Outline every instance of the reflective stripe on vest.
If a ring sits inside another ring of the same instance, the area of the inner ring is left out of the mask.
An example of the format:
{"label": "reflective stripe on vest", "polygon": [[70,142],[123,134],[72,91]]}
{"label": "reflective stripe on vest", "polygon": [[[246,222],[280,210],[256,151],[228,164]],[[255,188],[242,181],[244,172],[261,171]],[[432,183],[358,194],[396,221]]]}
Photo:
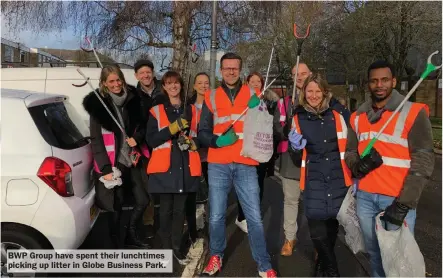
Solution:
{"label": "reflective stripe on vest", "polygon": [[[115,164],[115,140],[114,133],[103,128],[101,128],[101,131],[104,144],[108,157],[112,166],[116,165]],[[101,172],[98,165],[96,161],[94,159],[94,171],[98,173],[102,173]]]}
{"label": "reflective stripe on vest", "polygon": [[[164,143],[160,145],[153,149],[151,157],[148,164],[147,171],[148,174],[159,173],[165,173],[169,170],[170,166],[171,158],[172,142],[173,141],[169,140]],[[158,125],[158,130],[160,131],[163,129],[168,127],[170,123],[163,105],[161,104],[151,108],[150,113],[157,119]],[[188,151],[189,155],[189,164],[190,172],[191,176],[201,176],[201,165],[200,158],[198,152],[194,151]],[[197,116],[195,107],[192,105],[192,116],[193,120],[190,122],[193,123]],[[190,131],[191,132],[196,134],[196,125],[191,124]],[[192,138],[191,134],[189,137]]]}
{"label": "reflective stripe on vest", "polygon": [[240,118],[241,113],[246,109],[249,100],[253,94],[259,94],[256,90],[243,85],[232,103],[232,101],[224,90],[220,87],[205,95],[205,102],[213,115],[213,134],[220,136],[229,126],[233,121],[237,120],[233,127],[235,133],[239,136],[239,140],[232,145],[220,148],[209,148],[207,161],[211,163],[218,163],[225,164],[234,162],[249,165],[258,165],[258,162],[252,159],[241,156],[241,152],[243,144],[243,127],[245,116],[245,114]]}
{"label": "reflective stripe on vest", "polygon": [[[424,104],[414,103],[407,101],[400,111],[393,119],[379,137],[374,146],[383,159],[383,164],[378,168],[372,171],[359,181],[359,189],[367,192],[381,194],[396,197],[400,193],[409,170],[411,162],[407,136],[418,114],[423,108],[428,112],[427,108]],[[366,112],[358,115],[354,112],[351,116],[351,125],[355,132],[359,141],[358,150],[360,155],[369,143],[376,135],[388,118],[392,115],[393,111],[385,111],[378,122],[371,124],[368,119]]]}
{"label": "reflective stripe on vest", "polygon": [[[284,126],[286,123],[286,113],[287,115],[286,109],[289,105],[290,98],[288,95],[287,97],[279,99],[278,104],[278,106],[277,104],[280,113],[280,117],[279,119],[281,126]],[[289,145],[287,140],[282,140],[284,141],[280,141],[277,147],[277,153],[285,153],[288,149],[288,147]]]}
{"label": "reflective stripe on vest", "polygon": [[[346,187],[353,184],[351,172],[347,166],[344,160],[345,150],[346,150],[347,136],[348,131],[346,123],[342,115],[334,110],[333,111],[334,118],[335,120],[337,137],[338,143],[338,147],[340,155],[340,160],[343,172]],[[304,190],[306,183],[306,165],[307,153],[306,148],[304,148],[302,157],[300,177],[300,186],[301,190]],[[298,120],[298,115],[294,115],[292,123],[292,129],[296,129],[297,133],[302,134]]]}

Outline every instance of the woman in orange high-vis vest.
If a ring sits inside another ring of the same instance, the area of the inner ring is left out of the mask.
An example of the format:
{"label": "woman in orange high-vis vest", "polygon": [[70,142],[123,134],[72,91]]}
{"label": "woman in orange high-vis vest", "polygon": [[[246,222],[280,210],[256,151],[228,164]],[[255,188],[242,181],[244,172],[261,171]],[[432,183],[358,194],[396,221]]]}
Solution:
{"label": "woman in orange high-vis vest", "polygon": [[197,191],[201,174],[201,162],[197,150],[198,142],[195,136],[197,132],[196,128],[197,112],[194,105],[188,103],[184,108],[184,101],[183,80],[177,72],[169,71],[162,77],[162,90],[169,98],[165,103],[155,106],[150,110],[151,116],[148,120],[146,138],[147,143],[153,150],[147,169],[149,177],[149,185],[148,192],[158,194],[160,199],[160,223],[159,232],[164,249],[172,249],[174,257],[180,264],[184,265],[190,262],[180,248],[185,218],[185,205],[189,194]]}
{"label": "woman in orange high-vis vest", "polygon": [[303,192],[304,211],[308,221],[311,239],[318,254],[315,270],[315,275],[331,277],[339,276],[336,258],[334,252],[334,247],[337,236],[339,223],[336,218],[348,188],[352,184],[351,174],[344,161],[347,133],[347,123],[342,114],[345,108],[337,102],[331,102],[332,95],[329,91],[327,82],[317,73],[307,78],[299,96],[299,105],[294,112],[291,132],[289,133],[290,148],[294,158],[298,155],[299,159],[294,159],[297,166],[301,164],[300,183],[300,188]]}
{"label": "woman in orange high-vis vest", "polygon": [[120,219],[124,197],[124,191],[131,190],[134,196],[135,202],[131,215],[126,235],[125,245],[129,248],[150,248],[149,244],[145,243],[138,237],[137,228],[141,221],[149,200],[147,191],[142,179],[141,163],[134,166],[130,153],[136,148],[143,154],[142,147],[146,145],[144,141],[146,127],[143,123],[142,112],[140,108],[140,99],[134,87],[126,84],[122,71],[117,66],[105,66],[101,72],[98,93],[121,127],[125,129],[125,133],[132,137],[125,139],[123,133],[93,91],[83,99],[83,106],[90,116],[90,132],[94,163],[94,170],[96,181],[96,203],[101,209],[110,211],[109,230],[114,248],[122,248],[120,233]]}

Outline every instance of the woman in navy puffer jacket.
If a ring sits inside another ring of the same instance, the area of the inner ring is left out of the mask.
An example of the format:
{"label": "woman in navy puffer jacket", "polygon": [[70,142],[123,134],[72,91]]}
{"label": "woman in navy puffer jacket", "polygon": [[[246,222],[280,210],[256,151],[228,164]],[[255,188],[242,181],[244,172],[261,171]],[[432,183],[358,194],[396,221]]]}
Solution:
{"label": "woman in navy puffer jacket", "polygon": [[344,106],[334,99],[328,90],[326,81],[322,79],[320,75],[314,74],[306,80],[300,95],[300,105],[295,109],[292,129],[289,135],[293,160],[296,165],[301,165],[300,187],[303,192],[304,211],[307,218],[311,237],[318,255],[315,271],[315,275],[334,277],[339,276],[334,250],[339,225],[336,217],[351,182],[350,173],[343,161],[346,142],[347,127],[349,119],[349,113]]}

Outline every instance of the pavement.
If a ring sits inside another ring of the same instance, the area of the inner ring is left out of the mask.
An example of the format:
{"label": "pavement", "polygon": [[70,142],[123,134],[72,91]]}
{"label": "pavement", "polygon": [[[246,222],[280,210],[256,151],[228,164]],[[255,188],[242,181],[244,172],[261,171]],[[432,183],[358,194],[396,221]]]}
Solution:
{"label": "pavement", "polygon": [[[266,178],[262,208],[264,225],[268,251],[271,257],[273,266],[281,277],[310,276],[313,266],[313,248],[309,235],[306,219],[303,215],[302,200],[300,203],[298,240],[293,255],[289,257],[281,257],[279,253],[284,240],[283,227],[283,195],[281,183],[278,177]],[[427,277],[442,277],[442,269],[442,159],[441,155],[436,154],[435,170],[428,185],[423,192],[418,206],[415,233],[417,242],[425,258]],[[235,224],[237,209],[235,192],[231,192],[229,200],[226,218],[227,228],[227,246],[223,262],[223,269],[218,277],[258,277],[256,264],[252,258],[247,237]],[[173,273],[163,274],[154,274],[130,273],[106,275],[97,273],[79,274],[75,276],[126,277],[190,277],[198,275],[208,259],[208,236],[201,240],[189,251],[192,261],[186,268],[175,263]],[[341,233],[335,249],[341,277],[362,277],[369,276],[369,264],[366,256],[360,253],[355,256],[344,243],[343,234]],[[102,213],[93,229],[81,247],[81,249],[104,249],[110,244],[107,232],[106,214]],[[156,249],[159,245],[159,238],[154,238],[153,243]],[[128,221],[129,212],[124,212],[123,221]],[[207,218],[204,212],[198,219]],[[74,276],[71,274],[59,276]]]}
{"label": "pavement", "polygon": [[[314,266],[314,259],[313,246],[310,239],[306,219],[303,215],[303,205],[300,203],[298,224],[299,228],[297,236],[298,238],[293,255],[289,257],[284,257],[280,255],[280,249],[284,242],[283,221],[283,193],[281,184],[278,177],[272,177],[265,180],[264,197],[262,203],[263,220],[268,251],[271,257],[272,265],[280,277],[307,277],[312,276],[312,270]],[[221,277],[258,277],[256,262],[252,259],[247,235],[240,230],[235,224],[235,220],[237,213],[236,197],[233,191],[230,196],[226,219],[227,227],[227,247],[224,255],[222,271],[219,275]],[[336,246],[336,253],[341,275],[345,277],[363,277],[367,276],[365,270],[348,248],[342,242],[338,240]]]}

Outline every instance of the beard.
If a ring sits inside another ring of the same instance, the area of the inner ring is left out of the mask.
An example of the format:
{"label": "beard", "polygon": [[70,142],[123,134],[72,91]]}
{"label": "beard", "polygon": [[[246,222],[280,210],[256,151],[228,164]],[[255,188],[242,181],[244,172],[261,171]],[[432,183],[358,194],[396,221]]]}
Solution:
{"label": "beard", "polygon": [[384,91],[386,91],[386,94],[382,95],[378,95],[377,92],[383,90],[378,89],[372,90],[371,93],[371,97],[372,101],[377,103],[385,100],[391,95],[393,88],[388,88]]}

